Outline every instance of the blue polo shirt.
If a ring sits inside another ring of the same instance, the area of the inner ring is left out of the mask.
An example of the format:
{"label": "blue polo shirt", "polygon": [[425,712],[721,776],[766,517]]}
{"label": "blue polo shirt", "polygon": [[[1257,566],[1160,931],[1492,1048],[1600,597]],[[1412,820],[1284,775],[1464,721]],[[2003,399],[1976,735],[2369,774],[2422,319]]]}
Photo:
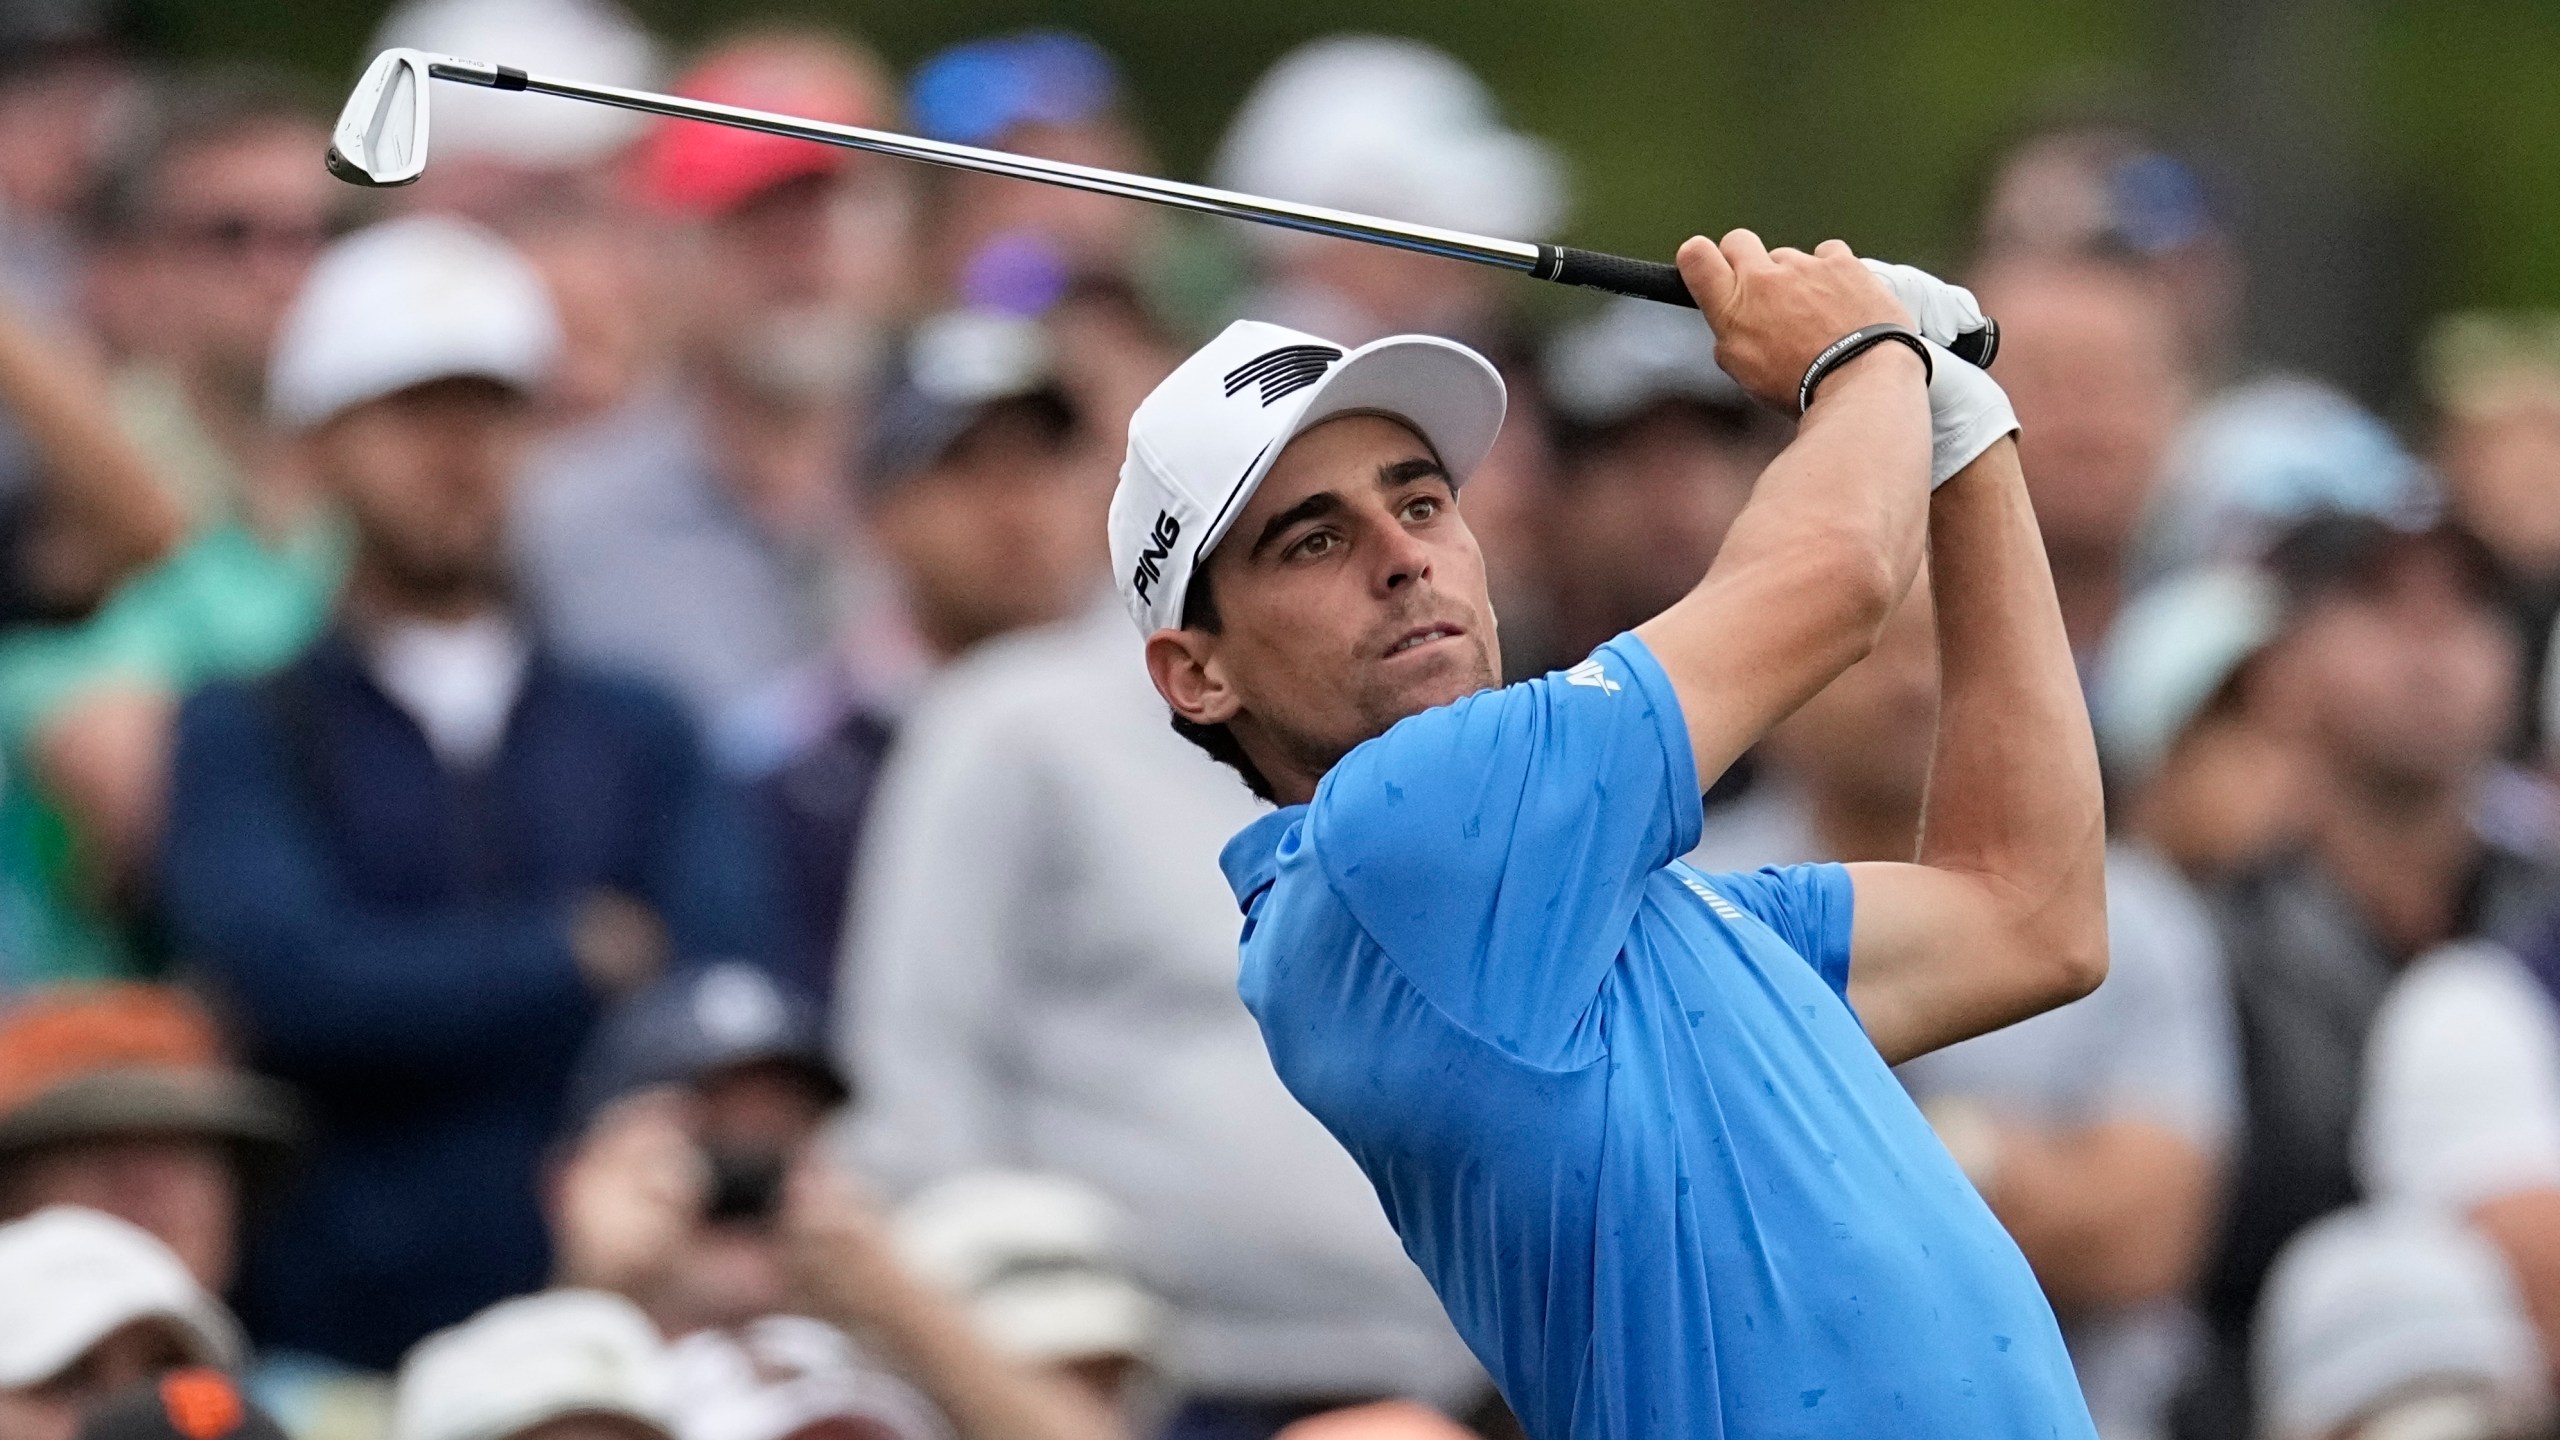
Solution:
{"label": "blue polo shirt", "polygon": [[1232,840],[1221,859],[1245,913],[1240,987],[1284,1083],[1354,1155],[1462,1334],[1538,1440],[1777,1440],[1797,1436],[2084,1440],[2095,1436],[2053,1317],[2026,1262],[1907,1098],[1846,1003],[1853,895],[1847,872],[1829,864],[1708,877],[1677,861],[1699,838],[1700,788],[1676,693],[1644,644],[1629,634],[1574,668],[1412,716],[1342,759],[1308,805],[1269,815]]}

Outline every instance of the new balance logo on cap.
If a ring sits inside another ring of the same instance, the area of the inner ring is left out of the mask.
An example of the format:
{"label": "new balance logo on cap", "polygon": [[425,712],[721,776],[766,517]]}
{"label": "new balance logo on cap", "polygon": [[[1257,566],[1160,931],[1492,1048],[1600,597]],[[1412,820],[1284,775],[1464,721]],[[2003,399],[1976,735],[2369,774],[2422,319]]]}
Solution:
{"label": "new balance logo on cap", "polygon": [[1144,633],[1178,626],[1192,578],[1249,505],[1257,487],[1296,434],[1348,413],[1375,414],[1402,422],[1432,447],[1455,484],[1463,483],[1493,444],[1505,407],[1504,383],[1489,362],[1459,344],[1433,336],[1395,336],[1349,350],[1304,332],[1258,321],[1238,321],[1175,369],[1139,406],[1130,423],[1129,446],[1108,521],[1113,574],[1134,621]]}
{"label": "new balance logo on cap", "polygon": [[1260,384],[1261,402],[1265,407],[1319,380],[1344,351],[1331,345],[1301,344],[1273,349],[1235,368],[1224,377],[1224,391],[1231,398],[1250,385]]}

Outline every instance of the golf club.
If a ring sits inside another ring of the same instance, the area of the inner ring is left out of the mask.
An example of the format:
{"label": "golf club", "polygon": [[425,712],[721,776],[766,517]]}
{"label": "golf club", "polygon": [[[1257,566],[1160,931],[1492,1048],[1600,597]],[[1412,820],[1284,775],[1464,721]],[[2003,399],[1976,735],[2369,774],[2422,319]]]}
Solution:
{"label": "golf club", "polygon": [[[380,53],[361,76],[335,127],[326,165],[340,179],[363,186],[397,186],[418,180],[429,151],[429,84],[438,79],[502,90],[549,94],[669,117],[703,121],[965,170],[1027,180],[1507,269],[1540,279],[1695,308],[1675,266],[1569,247],[1500,239],[1068,163],[604,85],[552,79],[511,67],[398,48]],[[1959,336],[1950,349],[1959,357],[1986,368],[1997,354],[1998,329],[1988,320],[1982,329]]]}

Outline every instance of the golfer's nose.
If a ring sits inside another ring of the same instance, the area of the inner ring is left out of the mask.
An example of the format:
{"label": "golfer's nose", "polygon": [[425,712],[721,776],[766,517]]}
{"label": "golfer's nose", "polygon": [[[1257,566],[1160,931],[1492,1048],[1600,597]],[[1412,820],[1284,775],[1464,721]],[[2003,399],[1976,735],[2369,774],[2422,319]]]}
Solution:
{"label": "golfer's nose", "polygon": [[1421,540],[1401,525],[1391,525],[1386,528],[1384,541],[1380,549],[1379,582],[1381,591],[1390,594],[1428,576],[1431,571],[1431,554]]}

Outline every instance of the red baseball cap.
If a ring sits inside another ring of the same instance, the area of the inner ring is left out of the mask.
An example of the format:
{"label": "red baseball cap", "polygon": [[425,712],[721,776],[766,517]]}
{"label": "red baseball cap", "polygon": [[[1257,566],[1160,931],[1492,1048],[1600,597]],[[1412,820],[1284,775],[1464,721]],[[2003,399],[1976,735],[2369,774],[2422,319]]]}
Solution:
{"label": "red baseball cap", "polygon": [[[840,124],[876,126],[893,119],[888,78],[876,59],[856,48],[821,34],[758,36],[721,47],[678,80],[674,91],[689,98]],[[721,215],[776,185],[808,176],[836,174],[855,158],[853,152],[815,142],[687,120],[659,120],[635,148],[633,178],[641,199],[663,210],[698,217]]]}

